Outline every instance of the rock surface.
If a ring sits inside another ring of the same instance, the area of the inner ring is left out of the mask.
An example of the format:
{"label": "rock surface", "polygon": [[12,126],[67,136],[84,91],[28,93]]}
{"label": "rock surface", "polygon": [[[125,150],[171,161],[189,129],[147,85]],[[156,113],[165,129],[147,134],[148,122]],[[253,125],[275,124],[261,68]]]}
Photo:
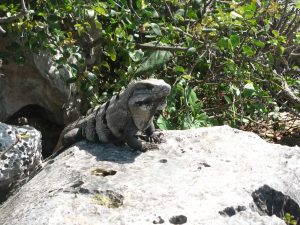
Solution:
{"label": "rock surface", "polygon": [[27,126],[21,127],[10,126],[2,123],[0,123],[0,194],[0,202],[5,198],[5,194],[9,192],[9,191],[19,180],[27,177],[34,173],[40,167],[42,162],[41,145],[41,136],[40,132],[31,127]]}
{"label": "rock surface", "polygon": [[[53,160],[48,161],[42,171],[21,188],[16,194],[8,199],[0,208],[0,224],[7,225],[47,225],[91,225],[132,225],[161,224],[222,225],[226,224],[235,225],[247,224],[256,225],[285,225],[283,219],[262,210],[263,202],[257,206],[254,200],[265,199],[263,192],[269,194],[276,190],[277,196],[289,196],[294,208],[299,207],[300,197],[300,147],[287,147],[267,143],[254,134],[241,131],[224,126],[182,131],[165,131],[166,142],[161,144],[159,150],[151,151],[144,153],[134,152],[126,147],[119,147],[89,143],[83,141],[68,149]],[[293,212],[300,212],[296,208]],[[282,216],[287,213],[283,211]]]}
{"label": "rock surface", "polygon": [[[59,68],[50,55],[41,53],[38,55],[26,55],[26,60],[25,64],[18,64],[14,62],[13,52],[9,50],[10,45],[13,45],[13,38],[8,37],[6,38],[0,37],[0,53],[6,51],[7,59],[3,60],[3,64],[0,69],[0,122],[17,125],[21,125],[26,124],[32,126],[41,131],[43,138],[43,155],[46,157],[51,155],[63,126],[79,118],[85,110],[80,96],[76,94],[71,85],[67,85],[66,81],[70,76],[66,68]],[[27,123],[20,123],[19,119],[26,118]]]}

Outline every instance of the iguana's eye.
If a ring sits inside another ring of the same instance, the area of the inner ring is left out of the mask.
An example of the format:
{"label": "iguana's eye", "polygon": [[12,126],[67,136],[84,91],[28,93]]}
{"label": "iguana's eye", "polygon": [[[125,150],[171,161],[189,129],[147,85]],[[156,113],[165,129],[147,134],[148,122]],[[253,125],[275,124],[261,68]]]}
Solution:
{"label": "iguana's eye", "polygon": [[150,99],[146,99],[142,101],[137,101],[136,100],[135,105],[140,106],[145,105],[149,105],[153,103]]}

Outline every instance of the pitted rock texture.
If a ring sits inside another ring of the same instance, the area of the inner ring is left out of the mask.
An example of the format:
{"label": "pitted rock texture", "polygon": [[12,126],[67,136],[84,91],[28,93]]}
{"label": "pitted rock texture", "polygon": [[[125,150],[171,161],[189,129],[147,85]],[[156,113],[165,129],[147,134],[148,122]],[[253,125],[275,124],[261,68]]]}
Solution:
{"label": "pitted rock texture", "polygon": [[[30,225],[122,225],[141,225],[177,222],[194,225],[222,225],[226,224],[235,225],[285,225],[283,219],[274,215],[270,216],[258,209],[253,201],[252,194],[262,186],[267,185],[288,196],[299,204],[300,200],[300,147],[288,147],[267,143],[254,134],[223,126],[181,131],[164,131],[166,142],[159,145],[159,149],[142,153],[133,151],[127,147],[116,147],[112,145],[102,145],[83,141],[68,149],[54,159],[45,163],[43,170],[22,187],[18,193],[8,199],[0,208],[0,224]],[[219,213],[228,207],[233,207],[236,213],[230,217]],[[106,176],[104,171],[116,171]],[[242,206],[242,210],[238,210],[238,206]]]}
{"label": "pitted rock texture", "polygon": [[42,162],[41,145],[41,136],[40,132],[31,127],[27,126],[19,127],[7,125],[3,123],[0,123],[0,191],[0,201],[5,198],[4,193],[6,193],[21,179],[28,177],[38,169]]}

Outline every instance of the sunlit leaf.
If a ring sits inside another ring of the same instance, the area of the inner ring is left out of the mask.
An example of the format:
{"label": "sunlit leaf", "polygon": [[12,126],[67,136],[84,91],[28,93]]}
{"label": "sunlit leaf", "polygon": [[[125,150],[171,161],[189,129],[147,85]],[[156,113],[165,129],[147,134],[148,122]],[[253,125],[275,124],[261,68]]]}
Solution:
{"label": "sunlit leaf", "polygon": [[240,44],[240,37],[238,35],[234,34],[235,35],[231,35],[230,38],[231,43],[233,48],[235,48],[239,46]]}
{"label": "sunlit leaf", "polygon": [[133,51],[135,52],[129,52],[129,55],[131,59],[135,62],[141,61],[144,55],[144,52],[140,49],[138,50]]}
{"label": "sunlit leaf", "polygon": [[243,16],[234,11],[231,11],[230,13],[230,17],[234,19],[239,18],[243,18]]}
{"label": "sunlit leaf", "polygon": [[155,23],[152,23],[150,24],[153,31],[156,35],[161,36],[162,35],[159,25]]}
{"label": "sunlit leaf", "polygon": [[136,74],[149,73],[150,73],[157,69],[162,68],[171,57],[172,56],[171,52],[167,51],[153,51],[148,57],[139,67],[136,72]]}

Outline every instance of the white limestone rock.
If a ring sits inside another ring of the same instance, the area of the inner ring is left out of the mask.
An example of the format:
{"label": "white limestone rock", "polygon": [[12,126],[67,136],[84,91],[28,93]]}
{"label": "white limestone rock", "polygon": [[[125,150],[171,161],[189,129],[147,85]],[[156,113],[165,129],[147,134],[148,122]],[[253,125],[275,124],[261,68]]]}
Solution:
{"label": "white limestone rock", "polygon": [[31,127],[27,126],[19,127],[15,126],[11,126],[0,122],[0,189],[1,195],[0,200],[3,200],[4,196],[5,198],[4,193],[8,192],[12,187],[15,184],[21,179],[27,177],[37,170],[41,164],[42,160],[41,136],[40,132]]}
{"label": "white limestone rock", "polygon": [[[0,208],[0,224],[7,225],[13,224],[18,225],[83,225],[132,225],[161,224],[222,225],[226,224],[235,225],[286,225],[282,218],[288,209],[298,217],[300,198],[300,147],[288,147],[267,143],[254,134],[223,126],[181,131],[165,131],[166,142],[161,144],[159,150],[142,153],[133,151],[126,147],[122,148],[111,145],[102,145],[83,141],[70,148],[46,164],[42,171],[21,188],[19,192],[7,200]],[[281,206],[282,212],[277,214],[271,210],[277,208],[283,197],[289,200],[289,205]],[[277,196],[280,201],[272,198],[272,193]],[[264,205],[264,199],[270,200]]]}

